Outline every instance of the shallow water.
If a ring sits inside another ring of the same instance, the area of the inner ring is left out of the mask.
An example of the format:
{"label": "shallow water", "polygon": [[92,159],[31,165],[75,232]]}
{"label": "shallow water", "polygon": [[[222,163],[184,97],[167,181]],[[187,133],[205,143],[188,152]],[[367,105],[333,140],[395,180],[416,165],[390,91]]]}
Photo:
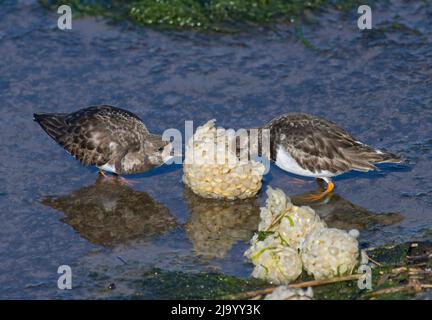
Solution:
{"label": "shallow water", "polygon": [[[361,32],[356,28],[357,10],[344,14],[328,10],[312,15],[297,25],[251,30],[232,35],[150,30],[93,18],[73,20],[73,31],[64,32],[57,29],[57,15],[42,8],[34,1],[3,1],[0,16],[0,138],[0,210],[2,225],[0,232],[0,298],[95,298],[118,297],[135,292],[130,284],[142,271],[157,268],[190,272],[214,270],[241,277],[248,277],[252,266],[242,257],[247,243],[257,225],[259,206],[266,198],[262,191],[257,199],[233,203],[200,200],[183,187],[181,166],[165,166],[148,173],[131,177],[135,184],[131,187],[113,186],[108,190],[96,183],[96,170],[83,167],[50,139],[32,119],[32,112],[70,112],[86,106],[105,103],[126,108],[138,114],[152,131],[160,133],[167,128],[183,129],[185,120],[193,120],[196,126],[214,117],[221,126],[237,128],[257,126],[284,112],[299,111],[321,115],[337,123],[366,143],[402,154],[409,161],[407,166],[384,166],[381,171],[367,174],[352,173],[336,178],[336,194],[328,204],[314,206],[330,225],[342,228],[362,228],[361,242],[364,247],[421,238],[432,225],[432,32],[432,4],[421,1],[395,1],[374,7],[374,31]],[[314,181],[306,179],[302,186],[292,182],[293,177],[273,166],[264,183],[281,188],[290,196],[316,188]],[[57,289],[57,267],[63,264],[71,265],[74,290],[62,291]],[[105,290],[111,282],[117,284],[114,291]],[[153,297],[151,288],[145,288],[145,297]]]}

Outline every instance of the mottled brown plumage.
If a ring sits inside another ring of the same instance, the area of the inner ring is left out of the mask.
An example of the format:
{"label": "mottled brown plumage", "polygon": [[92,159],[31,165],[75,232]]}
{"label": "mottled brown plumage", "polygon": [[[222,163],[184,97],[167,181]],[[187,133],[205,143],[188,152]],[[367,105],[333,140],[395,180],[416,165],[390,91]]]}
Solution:
{"label": "mottled brown plumage", "polygon": [[287,113],[272,120],[262,128],[270,131],[270,157],[275,164],[284,170],[298,175],[323,179],[327,182],[327,188],[323,193],[311,195],[303,199],[313,201],[319,200],[331,193],[334,187],[330,178],[352,170],[365,172],[376,169],[375,163],[399,163],[403,160],[398,156],[391,153],[373,148],[364,144],[356,139],[346,131],[329,121],[319,117],[302,113]]}
{"label": "mottled brown plumage", "polygon": [[89,107],[69,114],[63,113],[42,113],[34,114],[34,118],[46,132],[52,138],[85,166],[92,165],[96,166],[103,170],[109,171],[118,174],[129,174],[147,171],[162,164],[169,156],[170,147],[166,148],[168,142],[162,140],[161,136],[150,133],[140,119],[132,113],[126,110],[106,105]]}
{"label": "mottled brown plumage", "polygon": [[264,128],[270,129],[270,143],[272,160],[276,162],[279,148],[285,150],[297,163],[302,168],[311,172],[312,176],[320,177],[322,173],[323,177],[337,175],[352,170],[363,171],[367,171],[376,169],[375,164],[387,162],[397,163],[402,161],[401,158],[391,153],[375,149],[360,142],[343,129],[328,120],[316,116],[300,113],[287,113],[270,121]]}

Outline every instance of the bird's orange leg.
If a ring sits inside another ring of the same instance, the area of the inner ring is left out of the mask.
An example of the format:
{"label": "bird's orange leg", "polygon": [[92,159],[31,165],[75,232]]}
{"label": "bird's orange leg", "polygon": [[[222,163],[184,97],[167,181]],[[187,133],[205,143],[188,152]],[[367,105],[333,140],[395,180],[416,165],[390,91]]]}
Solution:
{"label": "bird's orange leg", "polygon": [[321,200],[327,196],[331,194],[334,188],[334,184],[331,180],[327,181],[327,186],[326,190],[320,193],[314,194],[310,194],[302,196],[300,198],[305,201],[312,202]]}

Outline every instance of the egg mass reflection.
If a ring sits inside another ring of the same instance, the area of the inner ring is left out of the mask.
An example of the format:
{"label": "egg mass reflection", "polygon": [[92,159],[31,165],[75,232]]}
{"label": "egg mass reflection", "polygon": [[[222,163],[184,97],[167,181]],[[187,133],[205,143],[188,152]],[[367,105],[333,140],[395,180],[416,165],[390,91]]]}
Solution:
{"label": "egg mass reflection", "polygon": [[205,199],[196,195],[189,189],[185,187],[184,197],[191,212],[191,217],[184,227],[188,238],[192,242],[195,254],[201,257],[211,259],[225,257],[234,244],[239,241],[247,242],[251,237],[258,226],[259,220],[259,205],[256,198],[241,200]]}

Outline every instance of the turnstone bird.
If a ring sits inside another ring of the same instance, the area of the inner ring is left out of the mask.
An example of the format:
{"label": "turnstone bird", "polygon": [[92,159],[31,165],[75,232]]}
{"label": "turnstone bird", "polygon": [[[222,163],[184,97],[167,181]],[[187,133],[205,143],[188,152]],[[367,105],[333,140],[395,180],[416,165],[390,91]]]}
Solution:
{"label": "turnstone bird", "polygon": [[65,113],[35,113],[34,118],[48,135],[52,138],[85,166],[93,165],[99,168],[100,175],[104,175],[103,171],[107,171],[117,175],[144,172],[161,165],[170,158],[170,143],[163,140],[161,136],[149,132],[138,116],[126,110],[106,105],[85,108],[69,114]]}
{"label": "turnstone bird", "polygon": [[333,123],[317,116],[300,113],[287,113],[272,120],[262,128],[270,130],[270,158],[281,169],[300,176],[313,177],[324,180],[327,184],[325,191],[317,194],[311,194],[303,199],[313,201],[320,200],[333,191],[334,185],[330,178],[352,170],[367,172],[378,168],[374,164],[383,163],[401,163],[403,158],[388,152],[373,148],[357,140],[346,131]]}

